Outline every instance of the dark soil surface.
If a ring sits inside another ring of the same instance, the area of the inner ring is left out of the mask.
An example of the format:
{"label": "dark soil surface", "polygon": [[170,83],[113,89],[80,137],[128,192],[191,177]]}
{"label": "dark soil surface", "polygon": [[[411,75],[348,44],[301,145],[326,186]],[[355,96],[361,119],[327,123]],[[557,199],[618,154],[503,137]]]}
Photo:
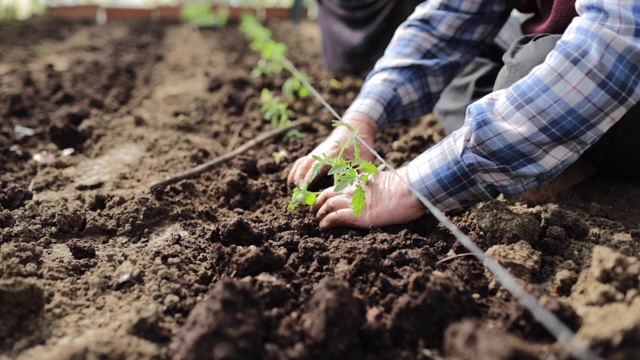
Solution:
{"label": "dark soil surface", "polygon": [[[312,124],[301,127],[305,140],[273,139],[194,179],[185,180],[153,194],[149,185],[219,156],[272,128],[262,117],[259,98],[262,87],[277,93],[288,74],[253,79],[249,73],[258,60],[235,24],[218,31],[195,31],[186,26],[155,23],[61,24],[41,18],[27,23],[0,23],[0,359],[567,359],[567,353],[485,270],[480,262],[467,256],[438,261],[467,251],[429,215],[408,225],[364,230],[339,229],[322,232],[307,210],[286,211],[290,190],[284,180],[291,163],[314,147],[331,129],[332,116],[313,98],[291,101],[295,119],[313,118]],[[640,185],[598,176],[547,203],[535,205],[501,198],[451,215],[458,226],[516,276],[527,289],[604,357],[615,359],[640,358],[640,208]],[[296,29],[289,23],[269,22],[275,38],[289,44],[291,60],[309,75],[309,80],[340,113],[356,95],[362,80],[321,70],[317,27],[309,22]],[[428,116],[412,126],[391,129],[377,140],[378,149],[394,166],[402,164],[443,138],[436,120]],[[271,153],[286,149],[288,157],[276,164]]]}

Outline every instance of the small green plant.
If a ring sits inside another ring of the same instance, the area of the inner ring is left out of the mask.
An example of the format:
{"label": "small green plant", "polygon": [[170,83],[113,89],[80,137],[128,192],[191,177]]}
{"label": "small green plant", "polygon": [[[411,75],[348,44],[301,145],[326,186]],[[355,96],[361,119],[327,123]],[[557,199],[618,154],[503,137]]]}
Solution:
{"label": "small green plant", "polygon": [[329,86],[333,88],[338,89],[342,88],[342,82],[334,78],[333,78],[329,80]]}
{"label": "small green plant", "polygon": [[[262,110],[264,114],[264,119],[269,121],[273,127],[283,128],[288,126],[292,123],[290,118],[293,113],[289,108],[287,103],[283,102],[277,97],[272,94],[267,88],[263,88],[261,94]],[[293,138],[302,139],[306,137],[296,129],[292,129],[287,131],[283,138],[285,142]]]}
{"label": "small green plant", "polygon": [[301,133],[297,130],[295,129],[291,129],[284,135],[283,140],[286,142],[293,138],[299,139],[301,140],[305,138],[305,135]]}
{"label": "small green plant", "polygon": [[[343,144],[340,144],[340,151],[336,157],[330,157],[325,154],[321,156],[312,156],[317,162],[312,169],[311,179],[314,180],[325,166],[329,166],[328,176],[333,176],[334,181],[335,191],[340,191],[355,184],[355,188],[351,204],[355,216],[358,216],[366,206],[366,197],[363,185],[369,181],[370,176],[379,172],[384,169],[384,165],[376,166],[371,162],[361,158],[360,140],[357,136],[357,131],[348,124],[341,121],[335,121],[333,126],[344,126],[350,129],[353,135]],[[298,187],[294,190],[289,209],[295,209],[299,204],[310,205],[314,205],[316,197],[312,193],[308,191],[306,182],[301,181]],[[353,160],[348,160],[344,158],[345,151],[353,146],[354,151]]]}
{"label": "small green plant", "polygon": [[312,206],[316,201],[319,192],[308,191],[308,185],[306,181],[302,179],[299,182],[298,186],[293,190],[293,194],[290,202],[288,206],[288,210],[297,210],[298,206],[302,204],[308,206]]}
{"label": "small green plant", "polygon": [[250,48],[260,54],[260,59],[251,74],[256,77],[263,75],[274,75],[280,73],[284,68],[284,61],[288,49],[284,44],[271,39],[271,32],[266,27],[265,28],[255,16],[248,14],[244,14],[241,20],[240,28],[250,40]]}
{"label": "small green plant", "polygon": [[259,20],[254,16],[248,13],[242,15],[240,26],[240,30],[246,34],[253,42],[266,41],[271,39],[271,32],[261,24]]}
{"label": "small green plant", "polygon": [[283,149],[280,150],[272,153],[272,156],[276,165],[280,164],[280,163],[283,159],[288,157],[288,155],[289,155],[287,151]]}
{"label": "small green plant", "polygon": [[290,117],[293,113],[288,107],[287,103],[283,102],[277,97],[272,94],[267,88],[263,88],[261,92],[262,111],[264,112],[264,118],[270,122],[272,126],[282,128],[288,126],[291,122]]}
{"label": "small green plant", "polygon": [[272,40],[270,40],[265,43],[261,44],[259,51],[261,56],[251,73],[253,77],[258,77],[264,75],[268,76],[278,74],[284,69],[283,59],[285,58],[287,51],[286,45]]}
{"label": "small green plant", "polygon": [[182,11],[180,16],[182,21],[200,27],[224,27],[228,21],[229,15],[229,11],[228,7],[221,7],[215,14],[212,9],[211,4],[207,3],[193,3],[185,6]]}
{"label": "small green plant", "polygon": [[[282,87],[282,92],[284,96],[288,99],[293,99],[297,93],[297,95],[302,98],[307,97],[311,94],[310,90],[305,86],[299,78],[294,76],[287,79],[284,83]],[[304,78],[308,80],[308,74],[301,73]]]}

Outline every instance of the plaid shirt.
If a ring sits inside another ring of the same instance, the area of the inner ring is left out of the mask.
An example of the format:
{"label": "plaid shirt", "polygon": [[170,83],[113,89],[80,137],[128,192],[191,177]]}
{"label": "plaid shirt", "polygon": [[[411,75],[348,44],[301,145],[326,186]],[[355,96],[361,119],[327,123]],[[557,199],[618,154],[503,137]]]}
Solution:
{"label": "plaid shirt", "polygon": [[[413,160],[406,168],[410,184],[443,211],[463,207],[504,194],[511,196],[536,187],[550,180],[571,164],[625,114],[640,98],[640,3],[632,0],[576,0],[578,14],[543,64],[509,88],[494,92],[468,106],[464,126]],[[347,112],[361,112],[375,119],[381,129],[407,118],[417,118],[431,111],[441,92],[454,76],[494,38],[512,10],[507,0],[429,0],[419,6],[411,17],[399,28],[386,52],[367,79],[359,95]]]}

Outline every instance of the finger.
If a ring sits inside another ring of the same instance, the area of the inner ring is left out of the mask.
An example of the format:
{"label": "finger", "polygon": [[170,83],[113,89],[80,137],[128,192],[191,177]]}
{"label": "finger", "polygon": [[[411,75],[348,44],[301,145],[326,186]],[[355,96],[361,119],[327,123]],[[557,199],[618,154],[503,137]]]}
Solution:
{"label": "finger", "polygon": [[358,227],[362,228],[367,227],[358,223],[358,218],[354,217],[353,208],[349,207],[347,208],[343,208],[333,212],[329,213],[321,220],[319,224],[320,228],[325,230],[331,228],[341,226]]}
{"label": "finger", "polygon": [[323,206],[326,201],[333,197],[337,196],[341,194],[340,192],[335,192],[335,187],[333,186],[323,190],[318,196],[315,203],[311,206],[311,211],[317,213],[319,209]]}
{"label": "finger", "polygon": [[290,183],[295,183],[297,179],[296,176],[297,173],[301,162],[304,161],[304,158],[299,158],[294,162],[292,167],[289,172],[287,180]]}
{"label": "finger", "polygon": [[307,156],[298,159],[294,165],[290,174],[293,174],[289,182],[298,185],[299,180],[304,178],[306,174],[313,165],[315,161],[314,159]]}
{"label": "finger", "polygon": [[343,196],[336,196],[329,199],[320,208],[317,213],[317,218],[321,221],[330,214],[346,208],[347,209],[351,209],[351,198],[341,195]]}
{"label": "finger", "polygon": [[[313,183],[311,182],[316,178],[312,179],[313,171],[313,169],[317,162],[317,161],[314,160],[314,162],[310,164],[309,168],[306,172],[304,178],[304,180],[308,183]],[[326,172],[328,168],[327,166],[323,166],[323,167],[320,173],[322,173]]]}

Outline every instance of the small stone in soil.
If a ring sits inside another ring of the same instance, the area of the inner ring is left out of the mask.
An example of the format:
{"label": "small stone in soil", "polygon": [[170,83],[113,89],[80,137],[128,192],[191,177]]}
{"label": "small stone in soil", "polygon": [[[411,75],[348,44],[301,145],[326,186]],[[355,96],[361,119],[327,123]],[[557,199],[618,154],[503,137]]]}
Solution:
{"label": "small stone in soil", "polygon": [[75,259],[80,259],[95,258],[96,254],[95,246],[91,243],[83,241],[77,239],[73,239],[67,242],[67,246],[69,249],[72,255]]}

